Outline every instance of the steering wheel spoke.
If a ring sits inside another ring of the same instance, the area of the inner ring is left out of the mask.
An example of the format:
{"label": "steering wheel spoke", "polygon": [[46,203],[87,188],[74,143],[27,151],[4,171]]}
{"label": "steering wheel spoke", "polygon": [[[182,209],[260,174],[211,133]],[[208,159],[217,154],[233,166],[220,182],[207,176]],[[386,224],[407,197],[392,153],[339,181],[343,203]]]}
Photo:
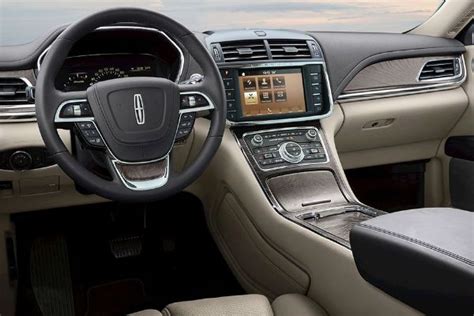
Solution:
{"label": "steering wheel spoke", "polygon": [[109,154],[107,159],[109,160],[107,164],[113,177],[115,182],[119,182],[129,189],[135,191],[145,191],[163,187],[168,182],[170,171],[169,155],[153,161],[132,163],[128,162],[124,162],[117,159]]}

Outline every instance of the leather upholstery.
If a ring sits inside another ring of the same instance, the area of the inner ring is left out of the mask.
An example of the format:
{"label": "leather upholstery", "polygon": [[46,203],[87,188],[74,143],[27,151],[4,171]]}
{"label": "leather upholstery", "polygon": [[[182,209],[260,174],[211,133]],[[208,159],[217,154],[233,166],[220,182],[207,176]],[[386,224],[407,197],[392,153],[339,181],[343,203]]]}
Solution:
{"label": "leather upholstery", "polygon": [[163,311],[163,316],[235,316],[239,315],[256,316],[273,316],[272,308],[268,300],[265,296],[252,294],[254,295],[246,295],[223,297],[198,300],[174,303],[167,306]]}
{"label": "leather upholstery", "polygon": [[276,298],[272,304],[272,308],[275,316],[327,316],[327,314],[321,306],[308,297],[303,295],[297,294],[286,294]]}
{"label": "leather upholstery", "polygon": [[162,313],[156,310],[146,309],[148,310],[145,310],[130,314],[127,316],[162,316]]}
{"label": "leather upholstery", "polygon": [[391,295],[427,314],[434,315],[471,315],[474,310],[474,213],[451,208],[425,208],[383,215],[355,225],[351,232],[351,244],[357,268],[364,279]]}
{"label": "leather upholstery", "polygon": [[167,306],[161,313],[154,310],[147,310],[128,315],[131,316],[225,316],[327,316],[327,314],[321,307],[308,297],[298,294],[288,294],[278,297],[271,306],[266,296],[252,294],[247,295],[231,296],[173,303]]}

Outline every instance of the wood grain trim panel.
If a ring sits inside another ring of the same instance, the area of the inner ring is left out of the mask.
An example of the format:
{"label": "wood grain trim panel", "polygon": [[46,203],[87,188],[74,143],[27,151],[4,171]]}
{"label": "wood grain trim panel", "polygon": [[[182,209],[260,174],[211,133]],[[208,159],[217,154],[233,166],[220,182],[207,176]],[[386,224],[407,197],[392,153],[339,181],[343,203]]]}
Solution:
{"label": "wood grain trim panel", "polygon": [[450,55],[451,56],[421,57],[400,59],[385,61],[370,65],[359,72],[349,83],[344,90],[344,93],[350,93],[367,90],[394,88],[402,88],[408,86],[431,84],[428,82],[420,82],[417,80],[419,73],[426,62],[433,60],[437,60],[449,58],[458,57]]}

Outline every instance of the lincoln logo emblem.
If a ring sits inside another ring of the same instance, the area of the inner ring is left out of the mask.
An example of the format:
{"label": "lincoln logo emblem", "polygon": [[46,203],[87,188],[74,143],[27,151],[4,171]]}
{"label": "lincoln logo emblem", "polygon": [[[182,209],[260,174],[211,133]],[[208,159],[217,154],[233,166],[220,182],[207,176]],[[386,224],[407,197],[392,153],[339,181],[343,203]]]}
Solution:
{"label": "lincoln logo emblem", "polygon": [[145,123],[145,116],[144,103],[141,94],[135,94],[134,97],[134,110],[137,124],[140,125],[146,124]]}

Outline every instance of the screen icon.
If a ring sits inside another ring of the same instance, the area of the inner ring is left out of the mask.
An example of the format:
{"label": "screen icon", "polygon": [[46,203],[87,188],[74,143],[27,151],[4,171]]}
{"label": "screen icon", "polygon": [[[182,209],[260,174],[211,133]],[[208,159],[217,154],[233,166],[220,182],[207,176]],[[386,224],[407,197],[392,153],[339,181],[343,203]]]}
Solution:
{"label": "screen icon", "polygon": [[275,101],[278,102],[286,102],[287,100],[287,94],[285,90],[279,90],[274,92],[275,97]]}
{"label": "screen icon", "polygon": [[242,78],[243,82],[244,90],[255,90],[256,88],[256,82],[255,78]]}
{"label": "screen icon", "polygon": [[258,79],[258,83],[259,89],[270,89],[271,87],[271,81],[270,77],[259,77]]}
{"label": "screen icon", "polygon": [[263,103],[271,103],[273,98],[271,92],[265,91],[261,91],[260,94],[260,102]]}
{"label": "screen icon", "polygon": [[251,92],[245,92],[244,94],[245,104],[249,105],[253,104],[257,104],[258,102],[257,96],[257,92],[255,91]]}
{"label": "screen icon", "polygon": [[273,80],[273,85],[276,89],[277,88],[285,87],[285,77],[283,76],[274,76],[272,82]]}

